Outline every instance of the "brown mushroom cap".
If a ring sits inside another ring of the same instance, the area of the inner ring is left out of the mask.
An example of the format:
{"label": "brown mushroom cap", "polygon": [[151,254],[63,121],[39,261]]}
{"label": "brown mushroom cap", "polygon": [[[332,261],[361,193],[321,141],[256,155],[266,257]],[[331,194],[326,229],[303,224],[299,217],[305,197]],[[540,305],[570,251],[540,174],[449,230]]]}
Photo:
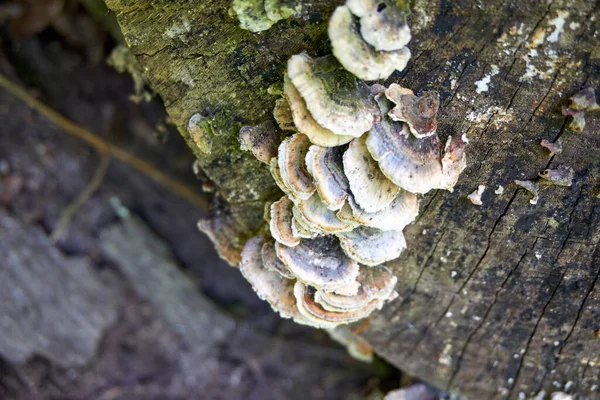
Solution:
{"label": "brown mushroom cap", "polygon": [[351,282],[355,281],[358,274],[358,264],[346,256],[342,250],[337,240],[332,236],[323,236],[313,239],[304,239],[298,246],[292,247],[286,247],[276,242],[276,251],[278,256],[295,276],[300,280],[310,285],[321,289],[334,290],[343,287]]}
{"label": "brown mushroom cap", "polygon": [[329,329],[341,324],[346,324],[360,320],[370,315],[373,311],[382,307],[383,301],[376,299],[372,300],[364,306],[360,308],[343,312],[329,311],[325,309],[319,304],[315,302],[314,297],[315,289],[299,281],[297,281],[294,287],[294,292],[297,302],[297,307],[301,314],[312,323],[322,328]]}
{"label": "brown mushroom cap", "polygon": [[347,6],[339,6],[332,15],[329,22],[328,33],[332,46],[332,53],[346,69],[361,79],[369,81],[386,79],[396,70],[402,71],[406,66],[411,56],[410,50],[406,47],[391,51],[377,51],[366,42],[358,31],[358,25]]}
{"label": "brown mushroom cap", "polygon": [[347,179],[343,171],[342,157],[343,152],[341,147],[325,148],[320,146],[312,145],[309,149],[306,158],[307,171],[313,176],[315,186],[320,197],[330,210],[339,210],[343,205],[348,194],[349,187]]}
{"label": "brown mushroom cap", "polygon": [[385,92],[386,97],[397,105],[388,113],[392,120],[406,122],[408,125],[412,134],[418,138],[427,137],[436,134],[437,122],[436,118],[439,107],[439,93],[432,91],[426,92],[420,97],[415,96],[411,91],[401,87],[397,84],[392,84]]}
{"label": "brown mushroom cap", "polygon": [[284,130],[295,131],[296,129],[294,123],[291,109],[289,104],[286,98],[283,97],[276,100],[274,109],[273,110],[273,116],[278,125],[280,129]]}
{"label": "brown mushroom cap", "polygon": [[364,226],[361,226],[349,232],[337,234],[339,238],[341,247],[348,256],[359,263],[369,266],[375,266],[399,257],[402,251],[406,246],[406,242],[402,231],[384,231],[377,229]]}
{"label": "brown mushroom cap", "polygon": [[283,277],[287,279],[295,279],[295,277],[279,259],[276,254],[274,242],[270,241],[266,241],[263,245],[261,251],[262,261],[265,268],[271,271],[274,271],[278,273]]}
{"label": "brown mushroom cap", "polygon": [[257,236],[247,241],[242,252],[240,267],[241,274],[251,283],[253,288],[260,298],[267,301],[275,311],[285,318],[293,318],[296,320],[303,320],[304,318],[300,313],[296,305],[296,300],[293,294],[293,289],[295,281],[287,279],[277,272],[269,270],[263,266],[261,251],[265,240],[264,236]]}
{"label": "brown mushroom cap", "polygon": [[[389,206],[380,211],[372,213],[368,213],[361,208],[354,200],[351,195],[347,201],[352,212],[352,219],[355,223],[383,230],[402,230],[407,225],[414,221],[419,212],[419,205],[417,197],[415,194],[402,190],[398,194],[390,204]],[[345,219],[341,218],[338,214],[338,218]]]}
{"label": "brown mushroom cap", "polygon": [[292,196],[299,199],[308,199],[315,191],[315,187],[305,165],[305,158],[311,143],[309,139],[303,134],[295,134],[283,140],[278,149],[278,163],[281,179],[285,186],[290,189]]}
{"label": "brown mushroom cap", "polygon": [[326,310],[338,312],[362,308],[374,299],[386,300],[392,296],[397,280],[397,279],[388,268],[381,266],[371,267],[361,267],[359,275],[357,279],[360,284],[360,287],[355,295],[348,296],[322,290],[316,290],[314,297],[315,301],[321,305]]}
{"label": "brown mushroom cap", "polygon": [[[444,157],[440,160],[440,144],[438,136],[434,135],[420,139],[410,134],[405,124],[384,119],[375,123],[366,140],[366,145],[373,158],[377,161],[382,172],[395,184],[412,193],[425,193],[432,189],[444,189],[451,190],[456,183],[459,175],[466,166],[466,160],[464,150],[467,140],[463,137],[449,137],[445,147]],[[375,96],[381,107],[382,115],[386,115],[389,110],[389,103],[379,95]]]}
{"label": "brown mushroom cap", "polygon": [[398,50],[406,46],[411,38],[411,33],[406,21],[406,17],[410,11],[407,2],[395,0],[347,0],[346,5],[354,15],[360,18],[360,31],[363,39],[378,51],[391,51]]}
{"label": "brown mushroom cap", "polygon": [[377,212],[387,207],[396,197],[400,189],[381,172],[377,163],[371,156],[366,145],[366,136],[352,140],[343,157],[344,172],[348,180],[350,189],[356,203],[364,210],[368,212]]}
{"label": "brown mushroom cap", "polygon": [[340,325],[328,330],[327,331],[330,337],[342,345],[345,346],[349,354],[354,358],[361,361],[369,363],[373,361],[373,349],[365,340],[354,334],[348,326],[344,325]]}
{"label": "brown mushroom cap", "polygon": [[320,146],[329,147],[338,146],[350,142],[353,138],[353,136],[337,134],[323,127],[316,122],[307,108],[305,102],[286,74],[284,77],[284,92],[291,111],[291,115],[295,126],[299,132],[304,134],[309,138],[311,142]]}
{"label": "brown mushroom cap", "polygon": [[300,242],[300,238],[294,235],[292,228],[292,223],[293,215],[292,211],[293,203],[287,196],[283,196],[280,200],[273,203],[270,208],[270,221],[269,225],[271,234],[276,241],[290,247],[297,246]]}
{"label": "brown mushroom cap", "polygon": [[341,220],[337,217],[335,211],[330,210],[317,194],[313,194],[308,200],[297,200],[294,206],[293,214],[296,218],[299,213],[301,217],[297,219],[306,224],[311,230],[326,234],[350,231],[355,225]]}
{"label": "brown mushroom cap", "polygon": [[214,245],[220,257],[227,262],[230,266],[237,267],[241,259],[241,250],[242,246],[233,239],[238,236],[234,229],[229,216],[223,215],[201,219],[197,225],[199,230],[206,234]]}
{"label": "brown mushroom cap", "polygon": [[282,139],[281,134],[275,125],[271,120],[256,126],[243,126],[240,130],[240,138],[244,146],[249,149],[256,158],[269,165],[272,158],[277,157],[278,147]]}
{"label": "brown mushroom cap", "polygon": [[315,121],[320,125],[336,134],[358,137],[371,128],[377,110],[370,100],[370,90],[366,84],[341,67],[332,55],[313,59],[304,52],[291,57],[288,62],[287,74],[305,102],[307,107]]}

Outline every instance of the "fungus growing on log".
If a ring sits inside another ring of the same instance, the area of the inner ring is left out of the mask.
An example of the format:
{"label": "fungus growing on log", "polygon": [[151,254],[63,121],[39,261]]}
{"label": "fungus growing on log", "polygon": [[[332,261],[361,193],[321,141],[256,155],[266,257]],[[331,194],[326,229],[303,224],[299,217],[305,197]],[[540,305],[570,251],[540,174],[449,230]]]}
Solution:
{"label": "fungus growing on log", "polygon": [[362,264],[369,266],[375,266],[399,257],[401,253],[406,247],[406,242],[402,231],[384,231],[377,229],[364,226],[360,226],[349,232],[338,234],[341,246],[346,254],[351,258]]}
{"label": "fungus growing on log", "polygon": [[307,199],[316,191],[311,178],[306,169],[305,161],[306,154],[311,143],[305,135],[299,134],[295,134],[287,138],[279,145],[278,152],[278,158],[279,173],[282,181],[286,188],[289,188],[292,196],[298,199]]}
{"label": "fungus growing on log", "polygon": [[298,245],[300,242],[300,238],[294,235],[292,224],[293,215],[292,211],[293,203],[286,195],[278,201],[271,204],[270,209],[270,221],[269,226],[272,237],[278,242],[291,247]]}
{"label": "fungus growing on log", "polygon": [[385,92],[386,97],[396,105],[388,114],[394,121],[399,121],[406,122],[410,128],[410,132],[417,138],[422,138],[431,136],[436,133],[437,125],[437,113],[439,106],[439,94],[436,92],[426,92],[420,97],[415,96],[410,89],[403,88],[397,84],[392,84]]}
{"label": "fungus growing on log", "polygon": [[308,172],[312,175],[317,193],[330,210],[339,210],[343,206],[349,190],[349,184],[343,170],[342,157],[342,150],[340,147],[328,148],[312,145],[309,150],[306,156],[306,163]]}
{"label": "fungus growing on log", "polygon": [[570,187],[574,178],[574,171],[571,167],[562,165],[555,169],[547,169],[538,175],[546,181],[549,184],[560,186],[565,186]]}

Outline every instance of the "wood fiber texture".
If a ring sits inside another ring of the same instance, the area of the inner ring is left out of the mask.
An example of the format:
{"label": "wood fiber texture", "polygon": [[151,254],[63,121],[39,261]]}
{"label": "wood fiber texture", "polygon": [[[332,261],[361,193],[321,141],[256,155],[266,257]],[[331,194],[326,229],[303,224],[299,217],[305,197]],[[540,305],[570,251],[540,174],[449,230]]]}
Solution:
{"label": "wood fiber texture", "polygon": [[[414,90],[439,90],[442,104],[437,126],[441,137],[468,134],[468,165],[453,193],[438,190],[423,197],[419,219],[405,230],[408,248],[391,266],[399,279],[400,298],[377,314],[363,334],[382,356],[405,371],[471,399],[513,398],[563,390],[593,399],[599,381],[600,353],[600,289],[596,284],[600,271],[600,132],[600,117],[589,112],[586,127],[582,134],[571,132],[560,108],[569,96],[587,85],[598,87],[600,79],[599,9],[595,1],[419,1],[409,21],[414,35],[409,46],[414,56],[405,71],[393,74],[387,83],[397,82]],[[240,241],[260,228],[263,203],[278,193],[266,167],[239,149],[238,130],[242,124],[254,125],[270,118],[275,98],[267,93],[268,86],[281,80],[287,58],[305,49],[312,57],[329,53],[325,23],[336,2],[311,2],[305,19],[288,19],[259,34],[243,31],[228,14],[228,1],[149,1],[109,0],[132,50],[177,126],[228,204],[241,233]],[[539,203],[530,205],[531,195],[514,184],[514,179],[537,179],[538,172],[565,164],[576,170],[572,187],[541,186]],[[187,120],[196,112],[214,117],[212,153],[202,154],[186,135]],[[553,157],[539,144],[542,139],[562,142],[565,151]],[[482,206],[474,206],[465,197],[480,185],[486,185]],[[504,193],[495,194],[501,184]]]}

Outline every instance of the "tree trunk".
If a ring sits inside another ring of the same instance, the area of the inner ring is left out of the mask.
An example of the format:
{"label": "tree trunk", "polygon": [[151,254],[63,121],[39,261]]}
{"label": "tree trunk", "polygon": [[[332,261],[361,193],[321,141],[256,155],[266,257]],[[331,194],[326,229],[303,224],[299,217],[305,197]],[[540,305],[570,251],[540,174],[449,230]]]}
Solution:
{"label": "tree trunk", "polygon": [[[600,272],[600,201],[597,195],[600,183],[600,119],[590,113],[583,134],[574,133],[559,109],[567,97],[585,86],[598,86],[600,75],[599,10],[594,1],[485,1],[419,1],[409,21],[413,31],[412,58],[407,69],[388,79],[417,91],[431,88],[440,92],[442,104],[437,126],[440,136],[468,134],[468,165],[453,193],[438,190],[423,197],[419,219],[405,230],[408,248],[391,266],[398,277],[400,298],[386,306],[361,333],[384,358],[407,372],[472,399],[513,398],[563,390],[587,398],[598,396],[600,357],[600,288],[594,286]],[[302,17],[281,21],[265,32],[253,33],[238,28],[236,19],[228,15],[229,1],[156,1],[108,0],[120,23],[129,46],[178,127],[226,203],[238,233],[232,240],[237,247],[262,227],[263,203],[279,195],[266,167],[239,149],[238,132],[241,125],[254,125],[269,119],[276,98],[266,92],[270,85],[281,82],[286,60],[304,49],[312,56],[330,53],[326,35],[327,18],[339,2],[314,1],[303,4]],[[530,204],[531,194],[515,185],[514,180],[536,179],[542,170],[567,164],[576,171],[572,187],[542,186],[537,204]],[[211,151],[204,154],[185,129],[191,116],[197,113],[212,118],[212,131],[204,138]],[[539,144],[542,139],[562,142],[564,151],[552,157]],[[480,185],[486,185],[482,207],[471,204],[465,197]]]}

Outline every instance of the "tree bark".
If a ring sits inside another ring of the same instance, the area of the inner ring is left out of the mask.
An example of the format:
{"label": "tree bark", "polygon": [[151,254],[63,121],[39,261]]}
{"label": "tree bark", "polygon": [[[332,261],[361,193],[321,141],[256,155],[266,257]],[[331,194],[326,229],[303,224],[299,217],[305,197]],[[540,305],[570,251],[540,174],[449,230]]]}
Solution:
{"label": "tree bark", "polygon": [[[437,124],[440,136],[468,134],[468,165],[453,193],[438,190],[423,197],[419,219],[405,230],[408,248],[391,266],[398,277],[400,298],[383,309],[362,333],[381,355],[407,372],[471,399],[512,398],[564,390],[586,399],[598,396],[600,353],[599,329],[600,289],[595,285],[600,272],[600,211],[598,189],[600,182],[600,120],[590,112],[582,135],[568,130],[569,122],[559,111],[569,95],[588,85],[597,87],[600,79],[599,9],[595,1],[485,1],[419,1],[409,21],[413,31],[412,59],[405,71],[393,74],[387,83],[396,82],[415,90],[439,90],[443,102]],[[269,119],[276,98],[266,93],[269,86],[281,81],[287,58],[305,49],[312,56],[330,53],[326,35],[327,17],[339,2],[316,1],[304,4],[303,18],[285,20],[258,34],[242,30],[228,13],[228,1],[156,1],[108,0],[107,5],[115,12],[129,46],[178,127],[226,203],[238,233],[232,240],[237,247],[261,228],[263,203],[279,195],[266,167],[239,149],[238,132],[241,125],[254,125]],[[541,186],[539,203],[530,205],[531,195],[514,184],[515,179],[536,179],[544,169],[569,164],[576,172],[572,187]],[[195,112],[212,118],[211,153],[203,153],[190,138],[185,126]],[[552,157],[539,143],[543,139],[562,142],[565,151]],[[472,205],[465,197],[480,185],[486,185],[482,207]]]}

